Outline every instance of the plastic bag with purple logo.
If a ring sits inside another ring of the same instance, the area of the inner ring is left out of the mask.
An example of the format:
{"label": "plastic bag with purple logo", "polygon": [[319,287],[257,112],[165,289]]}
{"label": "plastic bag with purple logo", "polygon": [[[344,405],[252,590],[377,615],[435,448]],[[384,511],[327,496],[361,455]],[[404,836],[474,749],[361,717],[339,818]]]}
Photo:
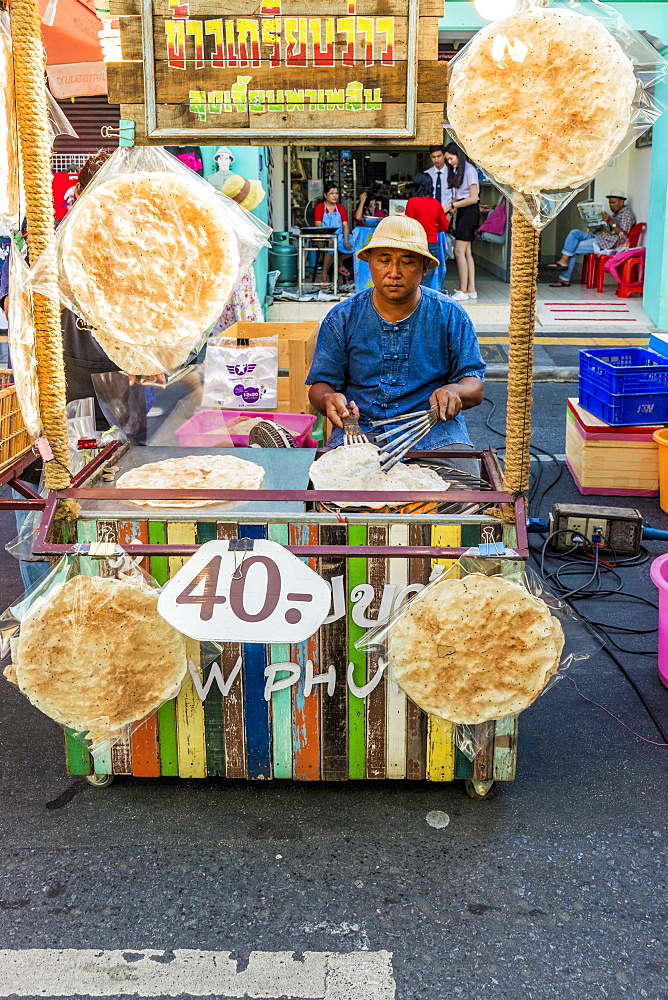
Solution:
{"label": "plastic bag with purple logo", "polygon": [[210,341],[204,365],[204,391],[202,405],[204,409],[270,410],[277,408],[278,358],[278,336],[273,336],[239,340],[233,337],[220,336]]}

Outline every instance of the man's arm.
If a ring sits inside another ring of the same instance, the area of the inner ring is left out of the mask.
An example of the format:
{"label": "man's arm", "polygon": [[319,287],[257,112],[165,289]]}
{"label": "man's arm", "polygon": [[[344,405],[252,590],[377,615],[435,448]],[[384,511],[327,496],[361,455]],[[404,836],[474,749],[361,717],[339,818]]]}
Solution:
{"label": "man's arm", "polygon": [[444,421],[454,419],[462,411],[479,405],[484,400],[484,383],[476,377],[466,376],[459,381],[443,386],[433,392],[430,398],[430,406],[439,408],[439,420]]}

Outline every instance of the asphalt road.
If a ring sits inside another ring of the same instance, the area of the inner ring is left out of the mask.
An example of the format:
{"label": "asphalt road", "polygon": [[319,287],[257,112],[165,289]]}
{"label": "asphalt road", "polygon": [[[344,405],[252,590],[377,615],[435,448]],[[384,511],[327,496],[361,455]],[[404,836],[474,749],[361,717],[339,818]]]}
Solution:
{"label": "asphalt road", "polygon": [[[232,953],[240,973],[257,952],[295,952],[294,961],[307,961],[306,953],[389,952],[397,1000],[587,1000],[668,997],[666,950],[667,750],[639,740],[561,681],[520,719],[519,775],[491,801],[470,801],[461,786],[398,782],[323,784],[121,779],[102,791],[64,775],[60,731],[3,681],[0,687],[0,949],[120,949],[129,966],[149,948],[168,963],[179,948]],[[600,653],[572,673],[586,696],[604,704],[647,739],[661,740],[632,688],[605,654]],[[574,385],[536,385],[535,440],[543,448],[562,454],[565,399]],[[668,727],[668,693],[659,685],[654,657],[625,656],[625,664]],[[618,601],[597,605],[596,615],[649,627],[655,613]],[[0,594],[5,605],[20,589],[16,564],[3,553]],[[468,420],[476,444],[501,443],[482,425],[491,408],[487,403]],[[628,572],[628,589],[654,598],[646,566]],[[574,500],[580,497],[566,471],[551,498]],[[487,392],[499,405],[492,422],[502,426],[504,385],[496,382]],[[668,526],[654,499],[637,503],[657,526]],[[449,825],[435,830],[425,819],[433,809],[447,813]],[[336,996],[357,1000],[361,995],[352,981]],[[652,649],[652,637],[626,640],[630,647]],[[7,515],[2,516],[3,538],[11,532]],[[552,463],[542,463],[543,477],[552,472]],[[314,986],[313,1000],[326,994]]]}

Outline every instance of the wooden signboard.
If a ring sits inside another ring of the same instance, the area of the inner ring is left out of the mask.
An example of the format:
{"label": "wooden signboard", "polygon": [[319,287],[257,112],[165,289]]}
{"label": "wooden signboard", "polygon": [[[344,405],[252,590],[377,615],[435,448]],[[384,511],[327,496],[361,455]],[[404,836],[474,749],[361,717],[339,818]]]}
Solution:
{"label": "wooden signboard", "polygon": [[304,0],[111,0],[111,12],[120,22],[123,62],[107,64],[109,102],[121,104],[121,117],[136,122],[136,142],[158,144],[269,144],[421,145],[441,141],[448,65],[438,62],[438,20],[444,6],[441,0],[320,0],[315,10]]}

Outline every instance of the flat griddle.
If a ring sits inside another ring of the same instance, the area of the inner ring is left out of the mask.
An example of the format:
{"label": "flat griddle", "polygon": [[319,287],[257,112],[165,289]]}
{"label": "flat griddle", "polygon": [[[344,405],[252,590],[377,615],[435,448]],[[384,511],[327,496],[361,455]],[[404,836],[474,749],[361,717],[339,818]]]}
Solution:
{"label": "flat griddle", "polygon": [[[307,490],[309,481],[308,472],[316,454],[314,449],[230,448],[193,448],[181,449],[174,447],[131,446],[119,459],[116,480],[125,472],[143,465],[186,455],[230,455],[260,464],[266,471],[262,490],[283,489]],[[117,501],[86,499],[81,502],[80,518],[172,521],[215,520],[218,516],[233,513],[256,513],[269,516],[273,513],[302,513],[305,509],[304,502],[280,502],[270,501],[233,502],[203,507],[183,508],[141,506],[122,500]],[[110,484],[98,481],[95,486],[109,488]]]}

